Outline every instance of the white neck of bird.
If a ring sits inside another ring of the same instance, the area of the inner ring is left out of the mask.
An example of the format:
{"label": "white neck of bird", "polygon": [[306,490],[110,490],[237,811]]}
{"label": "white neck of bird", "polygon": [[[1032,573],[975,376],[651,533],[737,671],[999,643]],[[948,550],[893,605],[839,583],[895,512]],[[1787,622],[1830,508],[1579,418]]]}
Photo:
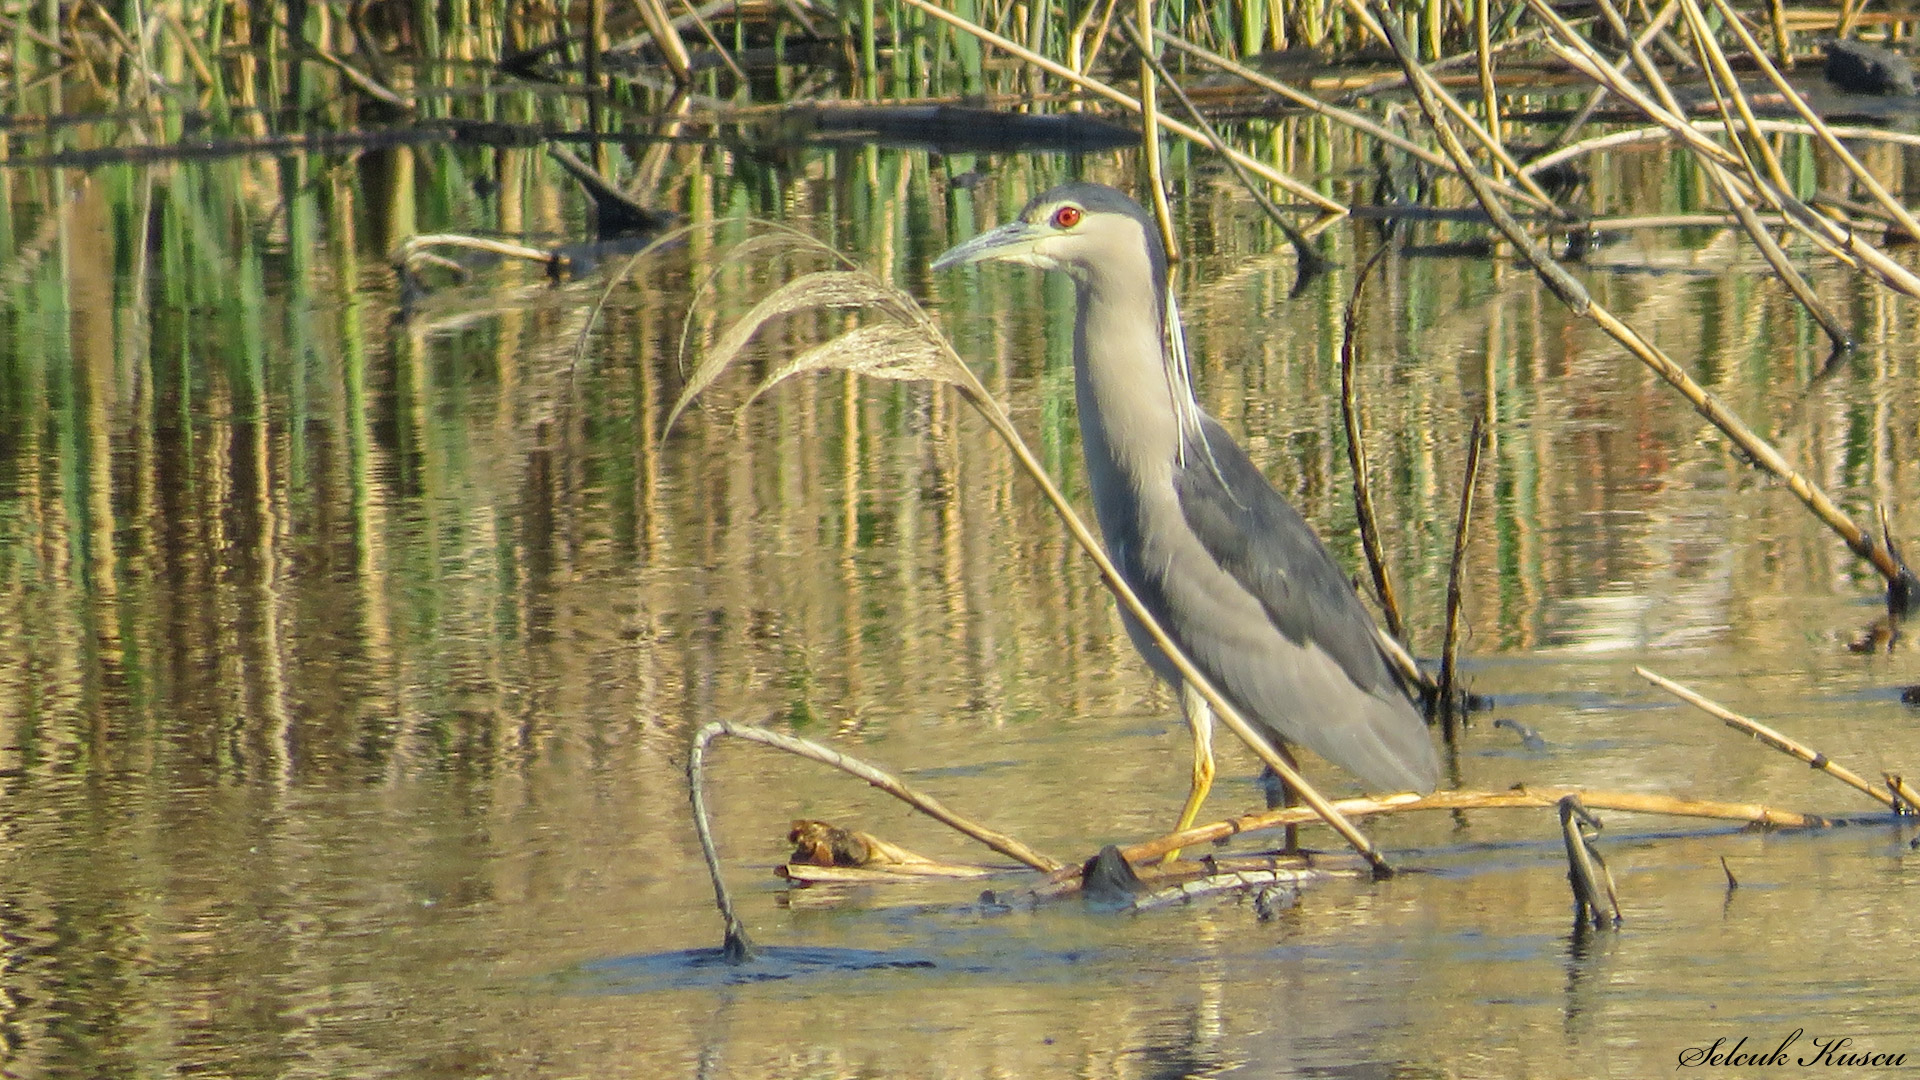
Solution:
{"label": "white neck of bird", "polygon": [[1198,411],[1181,356],[1169,357],[1167,328],[1161,311],[1173,311],[1171,297],[1156,298],[1140,287],[1116,288],[1115,278],[1131,282],[1151,282],[1151,274],[1128,270],[1103,276],[1107,280],[1079,282],[1075,350],[1079,419],[1095,485],[1101,482],[1095,457],[1103,457],[1141,493],[1166,481],[1184,451],[1187,429],[1198,434]]}

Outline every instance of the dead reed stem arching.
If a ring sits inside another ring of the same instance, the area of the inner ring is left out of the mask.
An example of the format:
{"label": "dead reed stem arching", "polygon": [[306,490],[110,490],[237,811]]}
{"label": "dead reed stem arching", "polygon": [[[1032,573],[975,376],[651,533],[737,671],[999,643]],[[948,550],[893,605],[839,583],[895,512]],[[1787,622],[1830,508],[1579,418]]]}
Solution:
{"label": "dead reed stem arching", "polygon": [[1824,772],[1897,812],[1901,803],[1889,791],[1873,786],[1853,772],[1832,761],[1823,753],[1814,750],[1759,722],[1738,714],[1684,686],[1667,679],[1643,667],[1635,666],[1635,673],[1669,693],[1719,719],[1729,726],[1747,732],[1765,744],[1808,763],[1812,768]]}

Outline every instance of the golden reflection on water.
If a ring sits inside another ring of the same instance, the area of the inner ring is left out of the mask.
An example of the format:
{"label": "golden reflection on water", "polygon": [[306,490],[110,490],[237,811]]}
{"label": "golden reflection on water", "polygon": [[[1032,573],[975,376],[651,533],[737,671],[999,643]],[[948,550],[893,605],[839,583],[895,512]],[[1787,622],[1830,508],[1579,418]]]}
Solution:
{"label": "golden reflection on water", "polygon": [[[923,1076],[1594,1075],[1670,1070],[1677,1050],[1720,1035],[1845,1028],[1887,1050],[1920,1049],[1908,978],[1874,962],[1911,939],[1904,831],[1878,826],[1817,837],[1643,837],[1650,824],[1610,817],[1607,843],[1630,919],[1622,933],[1574,940],[1549,821],[1516,813],[1378,823],[1381,842],[1440,872],[1318,890],[1270,923],[1235,905],[1124,919],[1065,909],[986,915],[966,888],[786,895],[767,872],[791,817],[849,821],[938,856],[976,854],[862,788],[759,748],[722,746],[713,783],[722,846],[755,936],[769,943],[919,952],[939,966],[743,986],[586,989],[556,978],[581,965],[713,945],[717,933],[684,804],[687,736],[714,716],[789,728],[881,763],[1063,859],[1166,826],[1183,791],[1184,730],[1123,639],[1105,593],[985,427],[943,390],[827,376],[791,382],[733,423],[742,375],[662,440],[692,283],[712,279],[691,330],[696,349],[786,271],[725,256],[739,214],[782,212],[924,295],[1072,493],[1081,491],[1071,396],[1070,294],[1019,271],[929,277],[928,255],[1011,212],[1056,166],[1014,166],[974,194],[947,189],[925,157],[852,151],[808,161],[773,203],[692,147],[655,161],[667,193],[721,228],[637,263],[575,353],[605,278],[551,286],[504,267],[398,321],[382,255],[436,185],[480,167],[456,154],[396,151],[283,188],[285,162],[42,176],[38,202],[17,195],[0,436],[0,1051],[7,1075],[462,1076]],[[1674,398],[1505,263],[1399,258],[1368,289],[1362,377],[1380,500],[1419,650],[1435,650],[1462,447],[1471,414],[1488,413],[1496,432],[1467,575],[1474,686],[1550,741],[1534,755],[1482,722],[1452,761],[1463,785],[1570,782],[1855,813],[1844,792],[1634,685],[1629,668],[1644,662],[1798,734],[1864,773],[1913,767],[1913,721],[1888,690],[1913,678],[1909,653],[1856,657],[1844,647],[1872,619],[1875,582],[1780,489],[1744,466]],[[1630,243],[1588,281],[1862,517],[1878,501],[1914,533],[1915,358],[1880,295],[1819,270],[1822,291],[1852,304],[1869,347],[1821,379],[1814,331],[1739,255],[1713,244],[1642,251]],[[1367,227],[1330,233],[1344,267],[1294,299],[1291,263],[1233,190],[1189,179],[1185,303],[1203,397],[1350,562],[1356,559],[1336,398],[1338,323]],[[502,150],[500,221],[557,234],[575,214],[535,156]],[[785,356],[845,325],[828,315],[782,323],[756,356]],[[1228,752],[1219,810],[1257,802],[1247,755]],[[1632,163],[1595,177],[1596,202],[1641,198]],[[1726,894],[1721,855],[1744,883]]]}

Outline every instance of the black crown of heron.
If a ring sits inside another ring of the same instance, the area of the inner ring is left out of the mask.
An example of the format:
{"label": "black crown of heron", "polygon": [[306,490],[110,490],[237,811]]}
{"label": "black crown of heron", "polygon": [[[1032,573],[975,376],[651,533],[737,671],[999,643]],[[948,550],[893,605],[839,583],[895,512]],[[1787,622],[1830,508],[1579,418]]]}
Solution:
{"label": "black crown of heron", "polygon": [[[1034,197],[1015,220],[954,247],[932,263],[935,270],[984,261],[1010,262],[1066,274],[1077,286],[1074,354],[1077,403],[1089,484],[1108,554],[1133,591],[1189,659],[1238,710],[1278,744],[1300,744],[1349,771],[1375,791],[1433,791],[1440,767],[1423,718],[1387,653],[1383,635],[1320,538],[1216,421],[1197,405],[1157,224],[1135,200],[1110,186],[1074,181]],[[1193,786],[1178,827],[1190,826],[1212,780],[1210,708],[1199,694],[1186,689],[1181,698],[1196,741]],[[1122,610],[1130,639],[1157,674],[1178,687],[1183,679],[1138,621]]]}

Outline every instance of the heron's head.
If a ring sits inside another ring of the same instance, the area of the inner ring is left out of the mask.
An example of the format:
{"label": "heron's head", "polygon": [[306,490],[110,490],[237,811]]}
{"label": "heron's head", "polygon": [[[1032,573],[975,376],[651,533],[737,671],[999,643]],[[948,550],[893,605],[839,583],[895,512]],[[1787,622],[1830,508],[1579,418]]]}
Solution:
{"label": "heron's head", "polygon": [[1064,272],[1083,284],[1098,282],[1108,287],[1131,285],[1147,290],[1146,296],[1159,297],[1166,282],[1166,260],[1155,221],[1134,199],[1111,187],[1086,182],[1071,182],[1054,187],[1032,199],[1016,219],[948,250],[931,264],[935,271],[982,261],[1008,262]]}

